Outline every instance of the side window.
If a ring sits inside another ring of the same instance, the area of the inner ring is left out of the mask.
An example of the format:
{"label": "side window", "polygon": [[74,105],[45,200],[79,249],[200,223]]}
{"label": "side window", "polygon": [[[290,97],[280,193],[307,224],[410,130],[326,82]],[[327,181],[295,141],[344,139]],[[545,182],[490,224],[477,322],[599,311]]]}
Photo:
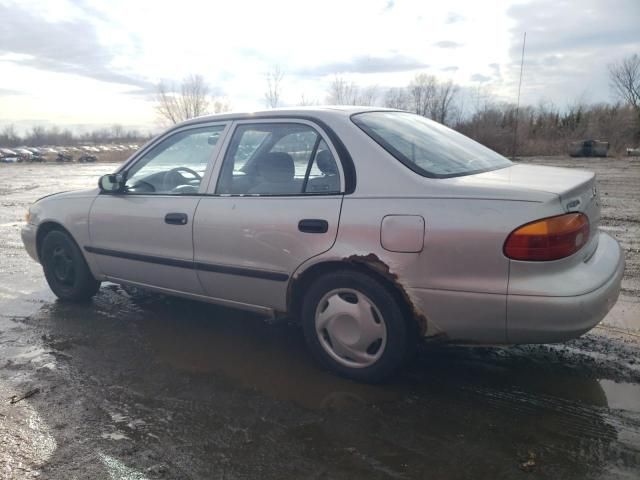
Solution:
{"label": "side window", "polygon": [[127,173],[126,190],[130,193],[161,194],[193,194],[198,192],[204,174],[214,149],[225,126],[220,125],[192,129],[179,132],[167,138],[147,152]]}
{"label": "side window", "polygon": [[216,190],[218,194],[293,195],[305,193],[338,193],[340,184],[336,164],[328,147],[317,131],[307,125],[282,123],[241,125],[236,128],[225,156]]}
{"label": "side window", "polygon": [[305,191],[307,193],[336,193],[340,192],[340,183],[337,164],[329,148],[323,139],[321,140],[310,169]]}

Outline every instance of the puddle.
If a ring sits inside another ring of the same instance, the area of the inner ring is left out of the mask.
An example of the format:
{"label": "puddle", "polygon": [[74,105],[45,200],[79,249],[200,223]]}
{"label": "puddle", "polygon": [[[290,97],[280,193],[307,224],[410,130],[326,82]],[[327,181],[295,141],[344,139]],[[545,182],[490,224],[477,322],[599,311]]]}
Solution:
{"label": "puddle", "polygon": [[124,440],[129,440],[129,437],[121,433],[117,432],[113,433],[102,433],[101,436],[102,439],[117,441]]}
{"label": "puddle", "polygon": [[603,379],[598,381],[605,393],[608,406],[610,409],[625,410],[637,413],[640,413],[640,384],[620,383],[611,380]]}

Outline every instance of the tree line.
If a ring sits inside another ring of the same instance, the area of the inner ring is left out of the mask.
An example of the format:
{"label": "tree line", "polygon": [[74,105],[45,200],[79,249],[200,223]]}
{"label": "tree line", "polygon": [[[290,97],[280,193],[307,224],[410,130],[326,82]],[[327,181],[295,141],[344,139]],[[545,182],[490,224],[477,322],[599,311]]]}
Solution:
{"label": "tree line", "polygon": [[[464,89],[450,80],[443,80],[427,73],[419,73],[404,87],[381,88],[377,86],[362,86],[336,75],[327,88],[324,103],[338,105],[381,106],[413,112],[451,127],[489,147],[505,155],[544,155],[565,154],[569,142],[588,139],[609,140],[612,153],[621,154],[626,147],[640,144],[640,56],[635,54],[609,65],[609,75],[611,90],[617,101],[613,103],[588,104],[579,101],[562,109],[544,101],[536,106],[521,106],[499,101],[482,87],[462,95]],[[189,75],[179,85],[162,82],[158,84],[155,99],[155,109],[160,122],[170,125],[205,114],[231,111],[231,103],[226,97],[212,96],[210,89],[202,75]],[[21,137],[10,124],[0,131],[0,146],[70,145],[88,143],[132,143],[150,138],[135,130],[126,130],[118,125],[76,135],[68,129],[35,127]],[[266,72],[264,100],[267,109],[282,106],[284,72],[278,65]],[[303,95],[297,105],[319,105],[320,101]]]}
{"label": "tree line", "polygon": [[634,54],[608,66],[611,92],[616,99],[614,103],[588,104],[579,100],[563,109],[547,103],[540,103],[537,107],[529,106],[517,108],[514,104],[493,102],[489,97],[478,103],[470,115],[462,116],[451,125],[458,131],[503,154],[512,155],[549,155],[566,154],[568,143],[589,139],[608,141],[610,145],[610,153],[622,155],[627,147],[637,146],[640,142],[640,56]]}
{"label": "tree line", "polygon": [[29,146],[34,147],[56,145],[60,146],[116,144],[127,144],[144,142],[152,137],[148,134],[143,134],[139,131],[134,129],[126,129],[120,125],[114,125],[109,128],[102,128],[82,133],[75,133],[69,129],[62,129],[56,126],[47,127],[41,126],[35,126],[22,135],[18,133],[14,125],[10,124],[0,129],[0,146],[7,147]]}
{"label": "tree line", "polygon": [[[612,93],[618,100],[614,103],[589,104],[579,101],[564,108],[542,102],[538,105],[519,107],[511,103],[499,101],[482,87],[462,96],[463,88],[449,80],[443,80],[427,73],[419,73],[404,87],[381,88],[377,86],[362,86],[336,75],[326,90],[325,104],[341,105],[381,106],[413,112],[451,127],[505,155],[543,155],[566,154],[569,142],[591,139],[610,141],[611,152],[619,154],[627,147],[640,143],[640,57],[636,54],[608,66]],[[209,112],[223,112],[232,109],[228,99],[208,97],[209,90],[202,76],[194,75],[186,78],[178,88],[174,85],[170,94],[164,84],[159,85],[156,100],[156,110],[161,120],[172,124]],[[265,75],[266,86],[264,95],[265,107],[270,108],[282,107],[284,71],[278,66],[274,66]],[[303,95],[297,105],[301,106],[318,105],[320,101]]]}

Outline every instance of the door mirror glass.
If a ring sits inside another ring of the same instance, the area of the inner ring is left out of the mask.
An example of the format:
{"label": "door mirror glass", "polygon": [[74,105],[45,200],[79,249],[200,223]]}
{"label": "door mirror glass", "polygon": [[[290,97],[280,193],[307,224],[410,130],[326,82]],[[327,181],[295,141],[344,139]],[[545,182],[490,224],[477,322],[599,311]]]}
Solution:
{"label": "door mirror glass", "polygon": [[119,174],[109,174],[102,176],[99,180],[99,187],[102,192],[109,193],[113,193],[118,192],[122,190],[124,185],[124,179],[123,175]]}

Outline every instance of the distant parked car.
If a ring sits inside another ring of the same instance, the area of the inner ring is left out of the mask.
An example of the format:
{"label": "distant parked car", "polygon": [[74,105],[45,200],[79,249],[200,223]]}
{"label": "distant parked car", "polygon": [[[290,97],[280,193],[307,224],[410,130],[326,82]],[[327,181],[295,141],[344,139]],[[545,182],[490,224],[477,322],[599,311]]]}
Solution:
{"label": "distant parked car", "polygon": [[59,152],[56,158],[56,162],[71,162],[73,161],[73,157],[70,155],[65,153]]}
{"label": "distant parked car", "polygon": [[88,154],[83,154],[78,157],[78,162],[81,163],[91,163],[96,162],[97,158],[96,156]]}
{"label": "distant parked car", "polygon": [[7,156],[17,156],[16,152],[7,148],[0,148],[0,156],[4,157]]}
{"label": "distant parked car", "polygon": [[43,265],[45,277],[54,293],[63,300],[82,301],[94,296],[105,280],[300,321],[309,348],[322,364],[340,374],[362,381],[377,381],[391,374],[404,362],[421,336],[452,343],[501,344],[560,342],[578,336],[596,326],[618,299],[625,258],[616,240],[599,230],[600,202],[594,173],[579,170],[517,164],[456,132],[418,115],[383,108],[314,108],[205,116],[176,125],[148,144],[114,173],[100,177],[99,188],[48,196],[31,205],[21,237],[30,256]]}
{"label": "distant parked car", "polygon": [[626,150],[627,156],[640,156],[640,147],[636,147],[638,148],[627,148]]}
{"label": "distant parked car", "polygon": [[586,140],[582,141],[572,142],[569,146],[569,155],[573,157],[606,157],[608,154],[609,146],[609,142],[594,140]]}
{"label": "distant parked car", "polygon": [[32,159],[33,153],[29,150],[25,148],[17,148],[13,149],[23,161],[28,161]]}
{"label": "distant parked car", "polygon": [[0,160],[3,163],[14,163],[21,162],[22,160],[17,152],[7,148],[0,148]]}
{"label": "distant parked car", "polygon": [[42,162],[46,161],[40,149],[33,147],[29,147],[27,148],[31,153],[32,151],[32,157],[29,159],[33,162]]}

